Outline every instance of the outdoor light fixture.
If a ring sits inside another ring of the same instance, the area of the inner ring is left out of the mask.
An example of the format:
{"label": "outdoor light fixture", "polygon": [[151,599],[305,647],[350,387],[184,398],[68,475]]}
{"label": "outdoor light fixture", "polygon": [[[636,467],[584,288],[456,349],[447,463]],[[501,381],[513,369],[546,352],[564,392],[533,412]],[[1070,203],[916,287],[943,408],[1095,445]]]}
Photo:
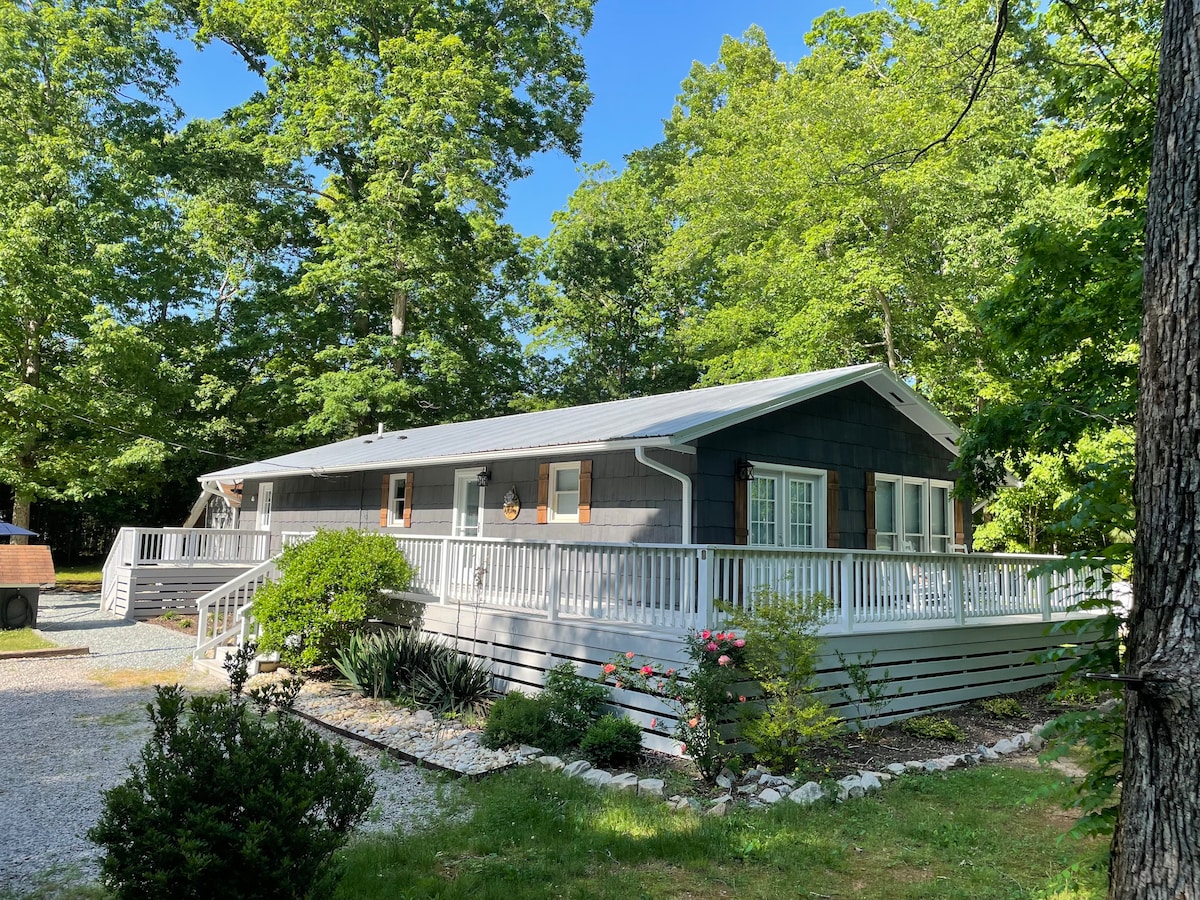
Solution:
{"label": "outdoor light fixture", "polygon": [[486,468],[477,474],[478,485],[482,488],[487,487],[490,481],[490,473]]}
{"label": "outdoor light fixture", "polygon": [[739,460],[736,466],[736,478],[740,481],[749,481],[754,479],[754,467],[748,460]]}

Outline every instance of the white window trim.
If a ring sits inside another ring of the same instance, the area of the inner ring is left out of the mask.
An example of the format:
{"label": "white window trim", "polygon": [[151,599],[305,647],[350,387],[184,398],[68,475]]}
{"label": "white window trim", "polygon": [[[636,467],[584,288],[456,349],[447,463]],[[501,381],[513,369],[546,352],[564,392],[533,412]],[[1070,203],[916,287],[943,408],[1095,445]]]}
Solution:
{"label": "white window trim", "polygon": [[547,513],[547,521],[551,523],[579,523],[579,500],[577,496],[575,514],[556,514],[556,497],[558,493],[555,489],[557,471],[574,470],[580,478],[579,485],[575,493],[579,495],[581,491],[581,465],[580,461],[570,462],[550,463],[548,470]]}
{"label": "white window trim", "polygon": [[[911,552],[934,553],[953,552],[954,545],[954,502],[952,494],[955,484],[950,481],[875,473],[876,486],[880,483],[890,483],[896,485],[894,497],[894,525],[898,531],[883,531],[876,520],[876,546],[880,534],[892,536],[898,552]],[[903,546],[906,541],[904,488],[905,484],[918,484],[923,485],[922,536],[927,548],[921,551],[908,550]],[[947,492],[947,504],[946,519],[950,535],[933,535],[931,508],[934,487],[946,488]],[[947,537],[947,551],[933,550],[933,537]]]}
{"label": "white window trim", "polygon": [[[472,482],[478,483],[479,467],[474,467],[469,469],[456,469],[454,475],[454,484],[451,530],[452,536],[456,537],[467,536],[460,531],[459,516],[459,510],[465,506],[465,495],[467,483]],[[484,529],[485,487],[479,486],[479,502],[477,514],[478,525],[475,537],[482,537]]]}
{"label": "white window trim", "polygon": [[269,531],[273,514],[273,482],[260,482],[258,489],[257,514],[257,528],[261,531]]}
{"label": "white window trim", "polygon": [[[814,549],[828,547],[828,519],[827,512],[828,474],[827,470],[748,460],[755,470],[755,478],[770,475],[785,476],[780,484],[786,487],[786,476],[795,475],[810,479],[814,482]],[[755,544],[750,546],[772,546],[788,548],[785,539],[790,530],[790,504],[784,489],[776,500],[777,518],[775,530],[776,540],[775,545]],[[748,500],[746,504],[746,520],[747,535],[751,534],[750,520],[751,504]]]}
{"label": "white window trim", "polygon": [[[404,515],[403,509],[398,518],[395,514],[395,493],[397,483],[407,487],[408,472],[401,472],[388,475],[387,523],[386,528],[405,528]],[[406,489],[404,501],[406,510],[410,507],[411,501]]]}

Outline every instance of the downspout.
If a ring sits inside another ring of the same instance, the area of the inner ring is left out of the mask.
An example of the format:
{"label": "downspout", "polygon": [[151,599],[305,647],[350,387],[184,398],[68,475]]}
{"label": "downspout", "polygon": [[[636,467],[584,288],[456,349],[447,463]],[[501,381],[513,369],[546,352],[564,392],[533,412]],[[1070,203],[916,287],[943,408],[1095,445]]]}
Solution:
{"label": "downspout", "polygon": [[691,544],[692,532],[692,490],[693,486],[689,476],[658,461],[646,456],[644,445],[637,445],[634,450],[636,460],[646,466],[671,477],[679,481],[682,486],[682,524],[681,545]]}

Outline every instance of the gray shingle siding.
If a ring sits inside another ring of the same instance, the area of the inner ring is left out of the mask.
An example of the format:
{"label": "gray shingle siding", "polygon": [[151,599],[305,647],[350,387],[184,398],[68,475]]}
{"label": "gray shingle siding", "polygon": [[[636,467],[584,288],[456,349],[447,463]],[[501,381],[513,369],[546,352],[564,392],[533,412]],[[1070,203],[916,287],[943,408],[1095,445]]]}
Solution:
{"label": "gray shingle siding", "polygon": [[954,480],[949,467],[955,456],[867,386],[857,384],[697,440],[699,471],[695,491],[696,540],[701,543],[733,543],[733,472],[739,458],[838,471],[840,491],[839,527],[842,549],[864,549],[866,538],[866,472]]}

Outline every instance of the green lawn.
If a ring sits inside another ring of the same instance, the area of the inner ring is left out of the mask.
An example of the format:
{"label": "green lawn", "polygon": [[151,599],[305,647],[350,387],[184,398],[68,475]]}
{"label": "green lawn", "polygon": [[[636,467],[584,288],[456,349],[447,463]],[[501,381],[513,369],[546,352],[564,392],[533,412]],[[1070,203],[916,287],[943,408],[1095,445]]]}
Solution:
{"label": "green lawn", "polygon": [[102,562],[97,561],[73,566],[56,566],[55,573],[58,581],[75,583],[84,582],[94,582],[98,584],[102,581]]}
{"label": "green lawn", "polygon": [[[475,900],[530,898],[740,898],[818,897],[855,898],[1049,898],[1077,900],[1104,896],[1105,875],[1100,862],[1105,845],[1059,837],[1069,822],[1051,800],[1033,798],[1052,781],[1045,773],[991,765],[941,776],[909,777],[866,799],[805,809],[786,802],[768,811],[741,811],[723,820],[670,811],[662,804],[597,789],[532,767],[462,786],[462,802],[472,813],[413,836],[359,842],[346,851],[347,875],[338,895],[344,898],[469,898]],[[1078,863],[1073,877],[1061,873]]]}
{"label": "green lawn", "polygon": [[0,631],[0,652],[21,651],[53,648],[58,645],[45,639],[30,628]]}

